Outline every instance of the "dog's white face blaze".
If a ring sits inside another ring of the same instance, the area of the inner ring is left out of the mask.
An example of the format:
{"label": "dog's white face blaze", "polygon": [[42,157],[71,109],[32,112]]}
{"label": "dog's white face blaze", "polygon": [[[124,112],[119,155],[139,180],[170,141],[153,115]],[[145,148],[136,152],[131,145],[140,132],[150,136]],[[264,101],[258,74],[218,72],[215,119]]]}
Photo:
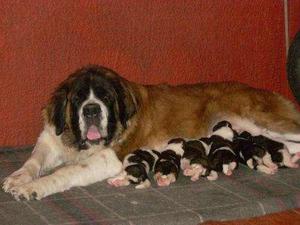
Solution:
{"label": "dog's white face blaze", "polygon": [[100,127],[99,125],[100,131],[100,133],[102,137],[106,137],[108,133],[107,129],[108,123],[108,110],[104,103],[95,96],[93,91],[91,88],[90,91],[88,99],[83,102],[80,108],[78,113],[79,115],[79,125],[82,139],[83,139],[87,138],[85,137],[87,128],[84,120],[83,111],[84,106],[88,104],[97,104],[100,106],[101,112]]}

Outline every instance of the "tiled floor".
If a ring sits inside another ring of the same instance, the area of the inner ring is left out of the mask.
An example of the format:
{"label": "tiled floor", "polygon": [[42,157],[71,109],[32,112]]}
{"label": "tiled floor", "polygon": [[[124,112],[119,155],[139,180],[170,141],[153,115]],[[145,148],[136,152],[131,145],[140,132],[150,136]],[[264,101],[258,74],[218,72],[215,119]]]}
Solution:
{"label": "tiled floor", "polygon": [[[9,195],[0,190],[0,224],[24,225],[29,224],[33,225],[46,224],[127,224],[147,225],[151,224],[160,225],[175,225],[179,224],[190,225],[195,225],[207,220],[223,220],[253,217],[300,206],[300,169],[281,169],[278,174],[271,176],[264,175],[251,170],[241,165],[232,177],[221,176],[217,181],[211,182],[204,179],[197,182],[191,182],[188,178],[181,176],[174,185],[164,188],[159,188],[153,183],[151,188],[144,190],[136,190],[132,187],[112,188],[105,181],[86,187],[74,188],[69,191],[48,197],[40,201],[24,202],[17,202]],[[30,155],[29,147],[28,149],[13,152],[2,149],[0,153],[0,178],[2,179],[22,165],[23,161]]]}

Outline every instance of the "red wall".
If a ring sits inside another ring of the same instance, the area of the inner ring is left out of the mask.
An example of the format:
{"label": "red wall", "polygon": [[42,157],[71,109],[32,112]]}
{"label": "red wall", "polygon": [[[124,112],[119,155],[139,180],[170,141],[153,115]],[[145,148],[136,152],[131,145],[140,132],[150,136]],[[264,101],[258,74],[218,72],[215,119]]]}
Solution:
{"label": "red wall", "polygon": [[[130,80],[143,83],[153,83],[166,82],[174,84],[208,81],[237,80],[259,87],[277,91],[290,97],[285,74],[284,1],[265,0],[223,1],[219,0],[201,1],[185,1],[181,0],[167,1],[160,0],[84,1],[44,1],[40,0],[22,1],[8,1],[0,0],[0,74],[1,82],[0,95],[0,146],[25,145],[34,143],[42,126],[40,111],[56,85],[67,77],[70,72],[88,63],[101,64],[112,68]],[[293,2],[293,7],[298,7],[290,18],[295,33],[299,13],[300,1]]]}

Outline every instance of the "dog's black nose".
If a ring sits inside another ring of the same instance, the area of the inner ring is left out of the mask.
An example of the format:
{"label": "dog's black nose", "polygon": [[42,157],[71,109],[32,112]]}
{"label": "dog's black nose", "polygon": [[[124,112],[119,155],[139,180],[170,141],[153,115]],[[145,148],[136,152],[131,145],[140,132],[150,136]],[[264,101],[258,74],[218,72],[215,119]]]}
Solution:
{"label": "dog's black nose", "polygon": [[99,105],[97,104],[88,104],[84,106],[83,111],[83,115],[88,118],[92,118],[97,117],[100,113],[101,110]]}

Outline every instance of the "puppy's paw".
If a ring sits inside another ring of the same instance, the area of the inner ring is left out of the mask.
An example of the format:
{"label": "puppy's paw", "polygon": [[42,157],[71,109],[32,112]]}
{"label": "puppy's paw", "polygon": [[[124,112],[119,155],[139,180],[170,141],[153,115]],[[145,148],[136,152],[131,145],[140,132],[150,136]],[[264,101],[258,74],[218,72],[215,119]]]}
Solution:
{"label": "puppy's paw", "polygon": [[156,173],[154,177],[156,181],[158,186],[168,186],[172,183],[176,181],[175,175],[171,173],[172,174],[164,175],[160,174],[162,173]]}
{"label": "puppy's paw", "polygon": [[12,189],[17,187],[28,183],[32,181],[33,179],[29,172],[25,169],[21,168],[13,173],[9,176],[5,178],[3,185],[3,190],[6,192],[11,192]]}
{"label": "puppy's paw", "polygon": [[292,157],[291,161],[293,162],[291,163],[296,163],[300,158],[300,152],[295,153]]}
{"label": "puppy's paw", "polygon": [[217,172],[212,170],[208,176],[207,175],[207,179],[211,181],[219,179],[218,178],[218,173]]}
{"label": "puppy's paw", "polygon": [[192,180],[196,179],[197,180],[197,178],[196,178],[198,175],[198,179],[200,175],[203,171],[205,169],[201,166],[203,165],[198,164],[194,164],[190,166],[183,171],[183,174],[186,176],[190,176],[194,179]]}
{"label": "puppy's paw", "polygon": [[39,200],[46,196],[46,192],[44,191],[42,187],[40,187],[33,182],[12,188],[10,192],[14,197],[17,201],[24,200]]}
{"label": "puppy's paw", "polygon": [[278,169],[278,166],[277,165],[273,163],[273,164],[268,165],[268,166],[270,169],[275,171],[275,173]]}
{"label": "puppy's paw", "polygon": [[286,167],[293,168],[299,168],[299,164],[296,163],[292,161],[289,162],[284,164]]}
{"label": "puppy's paw", "polygon": [[230,169],[229,169],[225,172],[223,173],[227,176],[231,176],[233,173],[234,172]]}
{"label": "puppy's paw", "polygon": [[195,182],[195,181],[199,180],[200,174],[196,174],[191,177],[191,181]]}
{"label": "puppy's paw", "polygon": [[151,182],[147,179],[143,182],[142,182],[134,187],[137,189],[142,189],[149,188],[151,186]]}
{"label": "puppy's paw", "polygon": [[193,167],[187,167],[183,170],[183,174],[186,176],[193,176],[194,172],[192,168]]}
{"label": "puppy's paw", "polygon": [[107,181],[109,185],[110,183],[110,185],[115,187],[128,186],[130,184],[129,180],[125,177],[116,177],[114,178],[109,178]]}
{"label": "puppy's paw", "polygon": [[267,167],[264,165],[258,165],[257,168],[257,170],[266,174],[272,175],[276,173],[278,171],[277,167],[276,169],[268,167]]}

